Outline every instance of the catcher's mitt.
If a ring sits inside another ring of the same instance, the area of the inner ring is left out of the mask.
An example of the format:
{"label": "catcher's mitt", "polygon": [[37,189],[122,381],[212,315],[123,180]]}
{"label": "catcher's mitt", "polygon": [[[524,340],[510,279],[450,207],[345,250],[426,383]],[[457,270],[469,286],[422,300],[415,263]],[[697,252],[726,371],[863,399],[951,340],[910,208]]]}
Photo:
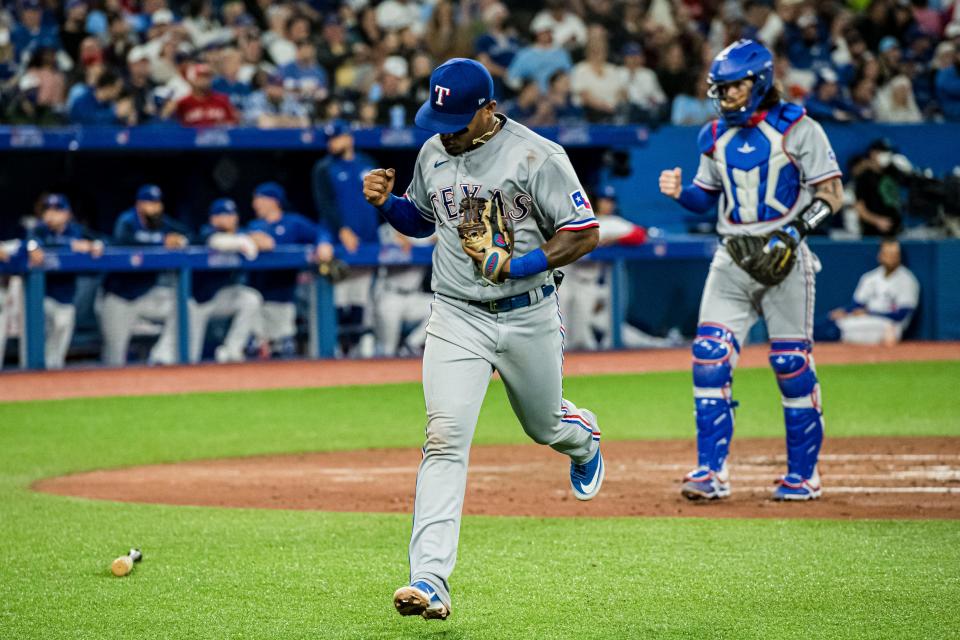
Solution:
{"label": "catcher's mitt", "polygon": [[728,252],[736,263],[757,281],[767,286],[775,286],[784,280],[793,268],[796,258],[797,239],[785,230],[777,230],[765,237],[741,236],[734,236],[727,239],[725,245]]}
{"label": "catcher's mitt", "polygon": [[512,231],[504,213],[495,201],[477,197],[466,197],[461,200],[459,210],[460,222],[458,231],[463,249],[477,264],[483,278],[488,284],[501,284],[500,276],[503,266],[512,254],[513,245],[512,238]]}

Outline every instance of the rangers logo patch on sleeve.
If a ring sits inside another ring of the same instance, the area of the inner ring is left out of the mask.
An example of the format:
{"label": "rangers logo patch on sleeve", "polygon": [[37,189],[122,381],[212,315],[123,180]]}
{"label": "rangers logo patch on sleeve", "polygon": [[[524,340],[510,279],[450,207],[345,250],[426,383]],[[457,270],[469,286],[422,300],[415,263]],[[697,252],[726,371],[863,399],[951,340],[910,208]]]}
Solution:
{"label": "rangers logo patch on sleeve", "polygon": [[592,211],[591,204],[581,190],[576,190],[569,195],[576,209],[579,210]]}

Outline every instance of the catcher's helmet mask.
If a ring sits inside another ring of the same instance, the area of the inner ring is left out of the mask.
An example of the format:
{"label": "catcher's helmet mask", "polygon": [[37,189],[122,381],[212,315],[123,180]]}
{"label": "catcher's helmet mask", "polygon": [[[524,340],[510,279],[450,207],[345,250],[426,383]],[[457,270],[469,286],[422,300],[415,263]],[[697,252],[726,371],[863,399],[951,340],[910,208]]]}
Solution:
{"label": "catcher's helmet mask", "polygon": [[[711,65],[707,80],[710,86],[707,94],[719,115],[731,126],[741,126],[749,120],[773,86],[774,72],[772,55],[768,49],[755,41],[742,39],[730,45],[716,56]],[[731,109],[724,109],[722,103],[725,85],[748,79],[754,81],[743,104]]]}

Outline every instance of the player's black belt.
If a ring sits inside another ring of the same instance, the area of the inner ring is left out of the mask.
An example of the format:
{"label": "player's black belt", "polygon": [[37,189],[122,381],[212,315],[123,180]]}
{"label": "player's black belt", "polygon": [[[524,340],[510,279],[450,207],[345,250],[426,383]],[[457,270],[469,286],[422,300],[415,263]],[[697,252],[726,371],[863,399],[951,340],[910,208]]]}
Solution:
{"label": "player's black belt", "polygon": [[554,285],[544,285],[540,287],[543,296],[539,299],[535,294],[535,290],[516,295],[488,301],[479,301],[467,300],[468,304],[481,309],[490,313],[502,313],[530,306],[540,301],[549,297],[554,293],[555,289]]}

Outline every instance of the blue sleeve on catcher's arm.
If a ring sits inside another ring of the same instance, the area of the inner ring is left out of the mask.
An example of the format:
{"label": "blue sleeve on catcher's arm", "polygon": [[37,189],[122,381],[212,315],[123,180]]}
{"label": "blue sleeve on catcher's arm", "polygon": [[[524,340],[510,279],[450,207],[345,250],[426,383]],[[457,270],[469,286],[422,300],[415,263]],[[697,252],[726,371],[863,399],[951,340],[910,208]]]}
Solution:
{"label": "blue sleeve on catcher's arm", "polygon": [[678,201],[683,207],[696,213],[704,213],[708,211],[716,205],[719,199],[719,192],[714,192],[706,190],[694,184],[692,184],[683,188],[679,197]]}
{"label": "blue sleeve on catcher's arm", "polygon": [[387,200],[378,209],[387,221],[398,231],[410,237],[425,238],[433,234],[436,230],[435,223],[424,218],[417,207],[407,199],[390,194]]}

